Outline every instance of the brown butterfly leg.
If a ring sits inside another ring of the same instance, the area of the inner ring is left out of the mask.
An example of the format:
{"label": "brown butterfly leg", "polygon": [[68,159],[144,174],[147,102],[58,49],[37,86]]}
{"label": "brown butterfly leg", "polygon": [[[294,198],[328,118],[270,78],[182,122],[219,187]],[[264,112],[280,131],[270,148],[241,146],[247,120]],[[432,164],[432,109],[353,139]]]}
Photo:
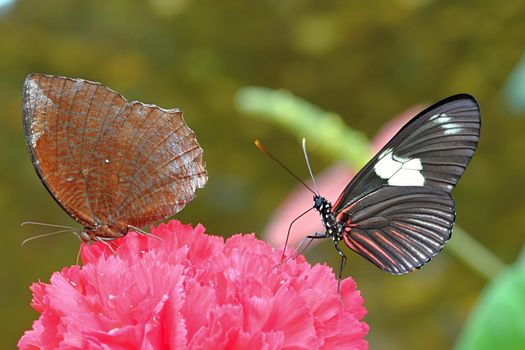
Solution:
{"label": "brown butterfly leg", "polygon": [[[117,255],[116,251],[111,247],[118,248],[118,244],[117,246],[113,241],[106,241],[102,239],[98,239],[98,237],[96,240],[101,242],[109,247],[114,254]],[[76,261],[76,265],[80,265],[80,259],[81,255],[82,245],[80,245],[79,248],[77,255]]]}
{"label": "brown butterfly leg", "polygon": [[161,241],[164,241],[159,237],[157,236],[142,230],[140,228],[130,225],[128,225],[128,229],[129,228],[133,230],[137,233],[146,236],[151,237],[157,239]]}
{"label": "brown butterfly leg", "polygon": [[108,239],[104,237],[100,237],[96,236],[95,239],[95,240],[100,242],[107,246],[115,255],[118,255],[116,251],[109,242],[111,242],[112,239]]}

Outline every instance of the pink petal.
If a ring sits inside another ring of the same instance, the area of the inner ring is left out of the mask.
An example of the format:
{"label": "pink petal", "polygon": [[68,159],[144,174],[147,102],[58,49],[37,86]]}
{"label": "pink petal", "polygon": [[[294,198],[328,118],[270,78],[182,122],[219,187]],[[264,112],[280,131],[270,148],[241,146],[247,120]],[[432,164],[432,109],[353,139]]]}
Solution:
{"label": "pink petal", "polygon": [[82,247],[83,267],[74,266],[53,274],[49,284],[40,283],[32,285],[34,308],[42,315],[33,325],[33,329],[24,333],[18,344],[21,349],[53,349],[58,348],[77,349],[179,349],[256,349],[316,349],[330,345],[366,344],[365,338],[368,328],[361,318],[365,313],[360,296],[352,280],[347,279],[343,284],[342,295],[349,307],[341,308],[335,287],[336,282],[332,271],[325,266],[311,267],[301,256],[275,269],[281,253],[264,242],[257,240],[254,235],[234,235],[225,242],[222,238],[205,234],[203,226],[192,227],[172,221],[150,231],[161,240],[131,232],[119,242],[116,255],[104,246],[92,245]]}

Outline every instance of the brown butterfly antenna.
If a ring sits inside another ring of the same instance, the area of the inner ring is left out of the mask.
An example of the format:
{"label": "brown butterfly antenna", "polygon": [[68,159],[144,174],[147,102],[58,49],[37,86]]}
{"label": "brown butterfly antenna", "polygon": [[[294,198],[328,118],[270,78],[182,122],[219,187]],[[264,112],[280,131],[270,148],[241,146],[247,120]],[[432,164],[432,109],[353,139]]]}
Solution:
{"label": "brown butterfly antenna", "polygon": [[73,233],[78,236],[78,232],[77,234],[78,229],[71,227],[61,225],[49,224],[38,222],[27,221],[22,223],[21,226],[30,225],[43,226],[50,227],[61,228],[61,230],[54,231],[46,233],[33,236],[26,239],[22,242],[20,246],[24,246],[26,243],[35,239],[46,237],[61,233],[69,232]]}
{"label": "brown butterfly antenna", "polygon": [[30,225],[36,225],[43,226],[60,228],[73,230],[77,230],[78,229],[68,226],[53,224],[44,223],[40,222],[31,221],[21,222],[21,226]]}

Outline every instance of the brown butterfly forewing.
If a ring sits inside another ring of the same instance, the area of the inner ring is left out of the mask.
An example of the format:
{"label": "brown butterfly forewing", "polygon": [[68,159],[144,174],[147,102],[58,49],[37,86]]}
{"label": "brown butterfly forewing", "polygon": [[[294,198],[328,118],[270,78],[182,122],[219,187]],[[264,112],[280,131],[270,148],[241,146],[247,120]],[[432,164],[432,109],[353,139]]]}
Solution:
{"label": "brown butterfly forewing", "polygon": [[135,101],[129,102],[121,95],[99,83],[84,80],[37,74],[31,74],[25,79],[23,95],[23,118],[25,137],[33,164],[40,178],[53,197],[71,217],[85,227],[80,236],[84,241],[109,240],[124,236],[131,227],[142,227],[171,216],[179,211],[194,198],[196,189],[204,186],[207,181],[207,175],[202,157],[202,151],[193,132],[184,122],[182,112],[177,109],[165,109]]}

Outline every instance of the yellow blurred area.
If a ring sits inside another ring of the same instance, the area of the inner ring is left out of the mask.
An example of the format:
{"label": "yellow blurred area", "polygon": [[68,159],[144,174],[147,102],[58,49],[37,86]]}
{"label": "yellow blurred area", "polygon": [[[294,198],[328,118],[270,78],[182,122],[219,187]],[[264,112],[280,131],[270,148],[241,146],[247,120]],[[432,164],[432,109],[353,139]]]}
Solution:
{"label": "yellow blurred area", "polygon": [[[457,223],[504,261],[513,262],[523,246],[525,201],[523,152],[525,148],[525,118],[512,118],[502,96],[503,85],[524,52],[525,2],[513,1],[503,2],[408,0],[371,2],[353,1],[198,1],[194,0],[106,1],[16,0],[0,7],[0,220],[3,230],[0,248],[0,333],[0,348],[11,349],[38,314],[30,308],[30,283],[48,280],[53,271],[75,264],[79,243],[75,236],[61,235],[35,241],[21,248],[21,241],[40,232],[19,225],[29,220],[66,225],[76,225],[53,201],[35,173],[29,159],[22,130],[21,93],[25,75],[35,72],[83,78],[100,82],[123,94],[129,100],[138,100],[167,108],[180,107],[202,146],[209,173],[209,183],[177,218],[187,223],[203,223],[210,233],[227,236],[237,233],[261,233],[273,210],[295,185],[295,181],[269,163],[252,144],[260,138],[269,149],[278,150],[278,156],[301,176],[307,176],[298,140],[272,124],[246,117],[234,107],[234,92],[245,86],[282,88],[344,118],[346,124],[371,136],[394,116],[414,104],[435,102],[449,95],[464,92],[477,96],[482,110],[482,136],[478,151],[454,192],[457,208]],[[453,345],[486,280],[468,268],[445,250],[422,270],[400,277],[387,275],[356,255],[351,255],[344,273],[354,277],[366,301],[370,349],[449,349]],[[310,262],[326,262],[337,269],[340,261],[329,243],[306,252]],[[333,158],[312,157],[312,165],[317,172],[331,164]]]}

